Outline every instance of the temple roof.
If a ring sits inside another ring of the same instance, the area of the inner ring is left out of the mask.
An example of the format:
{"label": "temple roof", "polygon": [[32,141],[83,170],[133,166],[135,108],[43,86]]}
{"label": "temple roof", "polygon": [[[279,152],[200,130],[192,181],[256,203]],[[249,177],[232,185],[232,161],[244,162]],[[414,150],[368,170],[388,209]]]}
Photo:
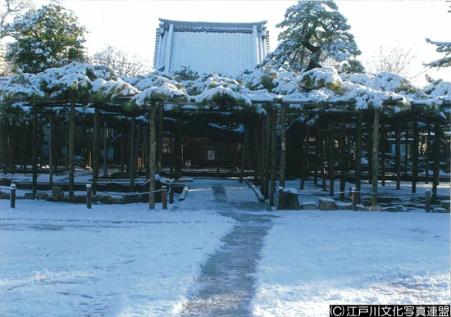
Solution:
{"label": "temple roof", "polygon": [[172,24],[174,28],[174,31],[183,32],[213,32],[236,33],[252,33],[254,25],[256,26],[258,31],[262,31],[265,30],[266,21],[237,23],[221,22],[180,21],[164,19],[160,18],[160,28],[167,29]]}

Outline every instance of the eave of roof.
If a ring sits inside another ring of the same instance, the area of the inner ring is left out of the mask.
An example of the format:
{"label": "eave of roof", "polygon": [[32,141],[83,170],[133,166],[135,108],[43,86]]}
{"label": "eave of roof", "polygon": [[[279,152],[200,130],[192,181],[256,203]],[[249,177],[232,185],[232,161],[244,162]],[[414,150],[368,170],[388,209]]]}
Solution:
{"label": "eave of roof", "polygon": [[259,31],[265,28],[267,21],[251,22],[213,22],[191,21],[181,21],[164,19],[160,18],[160,28],[167,29],[172,24],[175,31],[184,32],[229,32],[250,33],[253,31],[253,27],[256,26]]}

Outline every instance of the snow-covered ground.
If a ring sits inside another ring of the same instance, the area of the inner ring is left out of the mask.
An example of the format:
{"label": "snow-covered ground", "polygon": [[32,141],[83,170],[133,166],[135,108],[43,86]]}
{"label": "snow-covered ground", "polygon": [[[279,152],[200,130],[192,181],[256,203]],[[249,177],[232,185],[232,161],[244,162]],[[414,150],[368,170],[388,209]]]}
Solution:
{"label": "snow-covered ground", "polygon": [[402,213],[335,211],[301,211],[299,212],[275,212],[279,217],[274,221],[273,228],[266,237],[258,272],[258,290],[252,308],[255,315],[264,317],[277,316],[327,316],[329,304],[399,304],[450,303],[450,252],[450,221],[449,214],[429,214],[421,212]]}
{"label": "snow-covered ground", "polygon": [[[234,224],[233,220],[220,216],[206,204],[184,202],[176,204],[174,210],[149,212],[145,204],[119,205],[96,205],[89,211],[82,205],[75,205],[26,200],[17,201],[17,209],[10,211],[7,200],[1,200],[0,208],[0,316],[169,316],[176,313],[185,300],[185,294],[193,285],[201,264],[207,256],[220,246],[220,237],[226,234]],[[211,190],[199,188],[196,195],[200,201],[208,202],[212,195]]]}
{"label": "snow-covered ground", "polygon": [[[252,272],[252,278],[245,280],[250,284],[243,288],[227,289],[232,297],[251,300],[250,314],[257,316],[326,316],[329,304],[338,303],[369,304],[444,303],[449,302],[450,287],[449,278],[450,215],[419,212],[285,211],[269,211],[259,204],[250,189],[234,180],[195,179],[191,182],[187,199],[170,206],[169,211],[148,211],[146,204],[114,205],[94,205],[91,211],[82,205],[26,200],[17,200],[17,209],[9,210],[9,201],[0,199],[0,316],[172,316],[189,312],[190,305],[210,296],[204,293],[206,281],[229,281],[234,271]],[[240,249],[249,251],[252,269],[209,270],[213,267],[226,267]],[[247,236],[245,228],[261,228],[263,217],[267,221],[266,232],[260,236],[262,243],[254,243],[257,230]],[[216,306],[235,304],[218,296]],[[239,233],[241,248],[236,248],[235,233]],[[445,186],[440,190],[445,193],[450,190]],[[217,292],[225,285],[219,282]],[[240,289],[249,293],[239,295]]]}

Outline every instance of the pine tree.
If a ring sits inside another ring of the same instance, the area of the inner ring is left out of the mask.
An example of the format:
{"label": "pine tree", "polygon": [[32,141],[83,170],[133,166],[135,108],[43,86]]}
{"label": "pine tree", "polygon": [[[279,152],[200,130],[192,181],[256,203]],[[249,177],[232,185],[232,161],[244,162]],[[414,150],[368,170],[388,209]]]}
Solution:
{"label": "pine tree", "polygon": [[12,45],[7,57],[8,60],[12,61],[17,69],[23,72],[34,73],[40,72],[50,67],[57,67],[65,65],[73,61],[84,61],[83,47],[85,28],[78,23],[77,18],[73,12],[56,3],[51,3],[36,10],[29,10],[24,14],[16,17],[13,23],[6,25],[6,32],[17,40]]}
{"label": "pine tree", "polygon": [[321,1],[321,2],[305,0],[300,0],[297,4],[288,8],[285,14],[285,20],[276,26],[284,29],[279,36],[280,43],[276,50],[268,56],[264,64],[270,64],[277,68],[282,68],[294,70],[309,70],[314,68],[321,67],[320,63],[328,59],[339,62],[344,61],[361,53],[358,48],[353,35],[349,32],[350,28],[345,17],[341,15],[334,1]]}
{"label": "pine tree", "polygon": [[433,67],[450,67],[451,65],[451,42],[445,42],[433,41],[429,39],[426,39],[427,42],[436,46],[436,51],[440,53],[444,53],[446,55],[445,56],[435,61],[429,62],[431,63],[426,64],[426,66]]}

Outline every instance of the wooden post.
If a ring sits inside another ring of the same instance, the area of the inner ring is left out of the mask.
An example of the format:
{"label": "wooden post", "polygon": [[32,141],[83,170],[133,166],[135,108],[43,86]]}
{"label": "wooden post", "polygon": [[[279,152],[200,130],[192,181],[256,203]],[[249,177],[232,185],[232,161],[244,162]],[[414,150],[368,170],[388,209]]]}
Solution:
{"label": "wooden post", "polygon": [[342,126],[342,130],[339,136],[339,151],[341,156],[340,165],[340,190],[339,199],[344,201],[345,197],[346,181],[345,182],[346,158],[346,145],[345,141],[346,125],[344,120],[343,119]]}
{"label": "wooden post", "polygon": [[267,114],[265,122],[263,129],[264,129],[264,136],[265,144],[263,147],[264,154],[263,157],[263,164],[264,168],[263,172],[264,178],[264,195],[266,199],[269,198],[270,184],[269,185],[270,179],[271,157],[271,137],[272,133],[271,124],[271,114]]}
{"label": "wooden post", "polygon": [[418,122],[418,118],[417,114],[414,115],[413,126],[413,142],[411,152],[412,150],[412,161],[413,165],[412,170],[412,186],[411,191],[412,193],[416,193],[416,186],[418,175],[418,160],[419,152],[418,154],[419,148],[419,137]]}
{"label": "wooden post", "polygon": [[352,206],[353,210],[357,210],[357,205],[358,195],[357,191],[355,187],[352,187],[351,192],[351,196]]}
{"label": "wooden post", "polygon": [[301,153],[301,171],[299,189],[302,190],[304,189],[305,183],[306,165],[306,161],[305,163],[306,157],[305,153],[306,145],[305,147],[307,136],[307,127],[305,127],[304,130],[304,132],[301,138],[300,139],[300,148],[302,152]]}
{"label": "wooden post", "polygon": [[167,186],[162,186],[162,192],[161,190],[162,200],[162,209],[166,210],[167,208]]}
{"label": "wooden post", "polygon": [[54,163],[53,157],[54,151],[53,139],[54,133],[54,119],[53,114],[49,114],[49,125],[48,146],[48,154],[49,158],[48,162],[49,168],[49,185],[50,189],[53,185]]}
{"label": "wooden post", "polygon": [[103,177],[107,177],[108,173],[108,131],[106,119],[104,120],[103,139]]}
{"label": "wooden post", "polygon": [[377,202],[378,180],[379,160],[378,161],[379,151],[379,131],[380,113],[380,109],[375,108],[374,111],[373,133],[373,137],[372,141],[373,145],[372,150],[372,175],[371,180],[372,184],[371,199],[371,205],[373,210],[377,209],[376,208]]}
{"label": "wooden post", "polygon": [[283,187],[285,187],[286,170],[286,153],[287,147],[286,126],[286,104],[281,104],[280,123],[280,142],[281,146],[279,170],[279,178],[280,180],[279,185]]}
{"label": "wooden post", "polygon": [[92,207],[92,189],[91,184],[86,184],[86,205],[87,209],[91,209]]}
{"label": "wooden post", "polygon": [[396,165],[395,170],[396,168],[396,190],[400,190],[401,167],[401,161],[400,142],[401,144],[400,121],[398,116],[395,120],[395,139],[396,145],[395,143],[396,161]]}
{"label": "wooden post", "polygon": [[327,152],[328,166],[329,186],[329,194],[330,196],[334,196],[334,159],[333,161],[334,153],[334,146],[333,129],[331,124],[329,124],[328,131],[327,142],[326,140],[327,146]]}
{"label": "wooden post", "polygon": [[247,151],[248,146],[249,132],[249,128],[246,126],[245,125],[244,139],[242,143],[242,149],[240,167],[240,173],[239,182],[242,183],[243,181],[245,165],[246,156],[248,155],[248,149]]}
{"label": "wooden post", "polygon": [[279,186],[278,191],[278,205],[277,209],[280,210],[284,209],[285,207],[284,191],[282,186]]}
{"label": "wooden post", "polygon": [[271,207],[275,206],[276,183],[277,160],[276,143],[276,126],[277,116],[276,109],[272,109],[271,113],[270,122],[270,132],[271,130],[270,139],[270,159],[271,157],[270,166],[270,194],[269,192],[270,205]]}
{"label": "wooden post", "polygon": [[372,164],[373,155],[372,150],[373,152],[373,138],[371,126],[370,122],[368,122],[367,133],[367,149],[368,169],[368,183],[371,184],[372,184],[372,170],[373,162]]}
{"label": "wooden post", "polygon": [[404,172],[405,176],[408,176],[408,164],[409,148],[409,123],[410,122],[406,121],[405,134],[404,145],[405,145],[404,164]]}
{"label": "wooden post", "polygon": [[125,145],[126,135],[124,131],[121,132],[120,141],[120,170],[121,174],[124,174],[125,172],[125,157],[126,147]]}
{"label": "wooden post", "polygon": [[356,202],[360,204],[361,192],[361,157],[362,149],[361,151],[362,129],[362,112],[358,110],[357,119],[357,123],[355,146],[355,189],[357,193],[356,194]]}
{"label": "wooden post", "polygon": [[171,182],[169,193],[169,204],[173,204],[174,202],[174,192],[173,179]]}
{"label": "wooden post", "polygon": [[149,172],[149,209],[155,209],[155,196],[154,192],[155,188],[155,182],[156,160],[156,119],[157,121],[156,115],[157,103],[153,101],[150,105],[149,116]]}
{"label": "wooden post", "polygon": [[74,164],[75,148],[75,103],[72,99],[70,102],[69,123],[69,149],[68,153],[69,157],[68,156],[69,168],[69,197],[72,198],[74,194],[74,174],[75,168]]}
{"label": "wooden post", "polygon": [[162,102],[161,104],[158,108],[158,120],[157,129],[158,127],[157,134],[157,139],[156,137],[157,142],[156,147],[157,145],[157,162],[156,164],[158,173],[162,173],[162,144],[164,132],[163,126],[164,120],[163,122],[164,116],[164,105]]}
{"label": "wooden post", "polygon": [[425,161],[426,161],[425,168],[425,183],[428,184],[429,182],[429,171],[430,167],[431,149],[431,127],[430,122],[431,121],[427,120],[427,138],[426,142]]}
{"label": "wooden post", "polygon": [[315,166],[313,183],[315,184],[313,185],[318,185],[318,172],[321,170],[322,166],[321,144],[321,136],[320,125],[320,121],[319,119],[316,128],[315,149],[315,155],[316,161],[314,165]]}
{"label": "wooden post", "polygon": [[37,149],[38,145],[37,134],[37,110],[36,105],[33,105],[32,108],[32,141],[31,139],[32,145],[31,143],[32,149],[32,189],[33,199],[37,198],[36,197],[37,185]]}
{"label": "wooden post", "polygon": [[434,133],[433,156],[433,178],[432,195],[432,199],[434,202],[437,201],[437,188],[439,184],[440,176],[440,149],[441,137],[442,133],[439,119],[437,118],[435,122],[434,129]]}
{"label": "wooden post", "polygon": [[130,126],[130,140],[129,147],[130,145],[129,158],[129,181],[130,191],[134,191],[135,179],[135,173],[136,169],[135,164],[135,142],[136,124],[135,117],[133,116],[131,117]]}
{"label": "wooden post", "polygon": [[431,201],[432,195],[430,189],[427,189],[425,192],[425,210],[426,212],[430,212],[432,208],[431,207]]}
{"label": "wooden post", "polygon": [[12,183],[10,187],[10,206],[11,208],[15,208],[16,204],[16,184]]}
{"label": "wooden post", "polygon": [[[385,160],[386,150],[386,144],[387,132],[385,128],[385,121],[381,119],[380,130],[380,135],[382,136],[380,139],[380,149],[381,155],[380,159],[381,171],[381,184],[384,188],[385,186],[385,164],[386,158]],[[383,118],[382,113],[381,116]]]}
{"label": "wooden post", "polygon": [[99,175],[99,124],[100,114],[97,108],[96,108],[94,113],[93,124],[93,134],[92,139],[93,144],[92,146],[93,148],[92,155],[92,190],[95,195],[97,188],[97,183]]}

